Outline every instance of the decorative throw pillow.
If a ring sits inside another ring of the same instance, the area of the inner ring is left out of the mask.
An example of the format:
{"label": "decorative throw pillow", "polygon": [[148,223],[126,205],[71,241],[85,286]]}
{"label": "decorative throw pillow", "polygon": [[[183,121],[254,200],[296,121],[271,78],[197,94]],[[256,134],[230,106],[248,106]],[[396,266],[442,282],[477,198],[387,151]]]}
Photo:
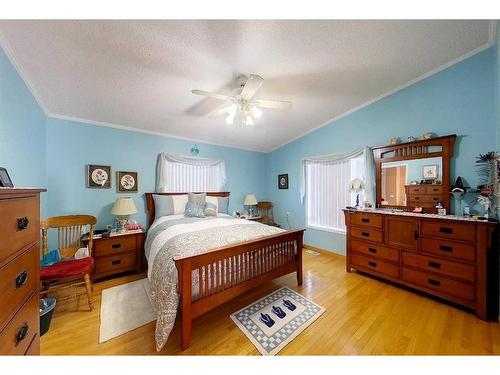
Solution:
{"label": "decorative throw pillow", "polygon": [[206,193],[188,193],[188,202],[190,202],[199,205],[204,205],[206,202]]}
{"label": "decorative throw pillow", "polygon": [[217,216],[217,206],[211,203],[207,202],[205,206],[205,211],[204,209],[205,216]]}
{"label": "decorative throw pillow", "polygon": [[228,214],[229,197],[218,197],[218,213],[221,213]]}
{"label": "decorative throw pillow", "polygon": [[186,205],[185,212],[186,213],[184,213],[186,217],[193,217],[204,218],[205,216],[204,209],[204,205],[199,205],[188,201]]}
{"label": "decorative throw pillow", "polygon": [[155,219],[156,219],[163,216],[173,215],[174,213],[174,207],[173,203],[172,196],[162,195],[153,194],[154,203],[155,207]]}
{"label": "decorative throw pillow", "polygon": [[183,214],[185,211],[186,204],[188,201],[188,196],[187,194],[184,194],[180,195],[173,195],[171,196],[172,198],[174,210],[174,214]]}

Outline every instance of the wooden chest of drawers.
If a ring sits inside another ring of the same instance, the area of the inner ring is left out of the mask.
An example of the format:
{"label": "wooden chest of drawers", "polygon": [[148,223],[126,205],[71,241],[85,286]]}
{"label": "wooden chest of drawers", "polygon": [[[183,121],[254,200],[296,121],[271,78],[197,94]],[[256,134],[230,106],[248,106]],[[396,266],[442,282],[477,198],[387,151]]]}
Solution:
{"label": "wooden chest of drawers", "polygon": [[414,288],[473,309],[482,320],[498,318],[498,247],[498,227],[495,223],[438,218],[434,216],[394,214],[388,213],[344,210],[347,229],[347,244],[346,271],[351,272],[352,268]]}
{"label": "wooden chest of drawers", "polygon": [[405,190],[407,201],[407,205],[411,207],[415,207],[417,206],[425,208],[435,208],[437,201],[443,201],[443,185],[428,185],[422,184],[420,185],[406,185]]}
{"label": "wooden chest of drawers", "polygon": [[39,355],[39,265],[40,253],[39,249],[40,223],[40,192],[45,191],[40,189],[16,189],[0,188],[0,216],[1,220],[0,231],[0,355]]}

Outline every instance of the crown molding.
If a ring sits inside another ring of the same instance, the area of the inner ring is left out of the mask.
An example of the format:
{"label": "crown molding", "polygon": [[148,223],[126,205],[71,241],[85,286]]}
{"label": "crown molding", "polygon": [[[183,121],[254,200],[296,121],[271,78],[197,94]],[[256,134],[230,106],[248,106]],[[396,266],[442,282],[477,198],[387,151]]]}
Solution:
{"label": "crown molding", "polygon": [[492,47],[496,42],[496,38],[498,25],[498,21],[496,20],[492,20],[490,21],[489,30],[489,43]]}
{"label": "crown molding", "polygon": [[481,46],[442,65],[420,76],[378,96],[370,100],[339,115],[328,120],[313,128],[308,130],[278,146],[272,148],[269,152],[273,152],[327,125],[332,124],[338,120],[377,102],[408,87],[440,72],[452,66],[477,54],[491,47],[492,46],[491,37],[491,23],[490,25],[490,34],[489,41]]}
{"label": "crown molding", "polygon": [[84,125],[92,125],[111,128],[126,131],[158,136],[174,139],[197,143],[198,144],[203,144],[246,151],[262,153],[267,153],[268,151],[261,149],[248,148],[227,144],[215,143],[204,140],[194,138],[184,137],[167,133],[153,131],[122,125],[106,122],[90,120],[71,116],[61,115],[53,113],[50,113],[46,116],[49,118],[74,122],[80,123]]}
{"label": "crown molding", "polygon": [[12,65],[25,84],[39,106],[47,117],[48,114],[47,108],[43,102],[40,96],[29,79],[22,66],[17,60],[15,56],[14,51],[4,36],[0,31],[0,46],[3,50]]}

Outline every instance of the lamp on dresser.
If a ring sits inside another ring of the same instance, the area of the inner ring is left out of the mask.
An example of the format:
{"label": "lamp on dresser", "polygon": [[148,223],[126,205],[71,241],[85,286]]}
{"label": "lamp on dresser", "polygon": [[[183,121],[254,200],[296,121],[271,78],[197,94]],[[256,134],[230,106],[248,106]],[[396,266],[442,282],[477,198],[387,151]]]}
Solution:
{"label": "lamp on dresser", "polygon": [[257,201],[255,195],[253,194],[248,194],[245,199],[244,204],[245,206],[249,206],[248,210],[249,212],[249,216],[252,217],[253,217],[253,206],[257,205]]}
{"label": "lamp on dresser", "polygon": [[124,197],[122,198],[118,198],[114,204],[111,211],[112,214],[117,216],[117,220],[120,225],[120,232],[124,233],[126,231],[125,226],[129,218],[129,216],[137,212],[136,206],[132,198],[128,197]]}

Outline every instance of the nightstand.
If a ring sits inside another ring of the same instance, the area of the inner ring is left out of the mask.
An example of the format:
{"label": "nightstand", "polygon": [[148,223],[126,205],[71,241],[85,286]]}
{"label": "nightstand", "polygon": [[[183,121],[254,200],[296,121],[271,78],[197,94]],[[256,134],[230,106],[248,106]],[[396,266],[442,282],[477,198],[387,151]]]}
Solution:
{"label": "nightstand", "polygon": [[142,272],[143,259],[142,261],[145,236],[145,231],[138,232],[110,235],[112,236],[101,238],[94,238],[94,244],[92,254],[95,263],[95,267],[93,277],[97,279],[118,274],[125,272],[132,271],[138,273]]}
{"label": "nightstand", "polygon": [[256,216],[250,217],[246,216],[245,219],[247,220],[259,222],[262,222],[263,218],[262,216]]}

